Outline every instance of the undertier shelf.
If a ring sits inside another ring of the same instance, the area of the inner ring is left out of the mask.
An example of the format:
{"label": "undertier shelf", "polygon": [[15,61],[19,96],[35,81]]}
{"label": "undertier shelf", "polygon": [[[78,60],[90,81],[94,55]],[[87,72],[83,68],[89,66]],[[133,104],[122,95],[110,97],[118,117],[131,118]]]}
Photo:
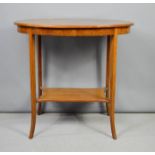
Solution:
{"label": "undertier shelf", "polygon": [[42,91],[42,95],[36,100],[39,102],[72,102],[107,102],[111,101],[109,99],[105,97],[104,92],[104,88],[43,88]]}

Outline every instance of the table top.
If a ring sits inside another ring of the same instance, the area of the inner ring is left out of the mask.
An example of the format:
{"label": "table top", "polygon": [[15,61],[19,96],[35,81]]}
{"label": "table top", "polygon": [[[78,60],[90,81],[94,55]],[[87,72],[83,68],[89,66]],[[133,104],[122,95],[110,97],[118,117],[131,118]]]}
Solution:
{"label": "table top", "polygon": [[133,26],[133,23],[128,21],[115,20],[101,19],[68,19],[49,19],[46,18],[42,19],[33,19],[17,21],[14,23],[18,26],[26,27],[39,28],[66,28],[64,29],[71,28],[113,28],[130,27],[132,24]]}

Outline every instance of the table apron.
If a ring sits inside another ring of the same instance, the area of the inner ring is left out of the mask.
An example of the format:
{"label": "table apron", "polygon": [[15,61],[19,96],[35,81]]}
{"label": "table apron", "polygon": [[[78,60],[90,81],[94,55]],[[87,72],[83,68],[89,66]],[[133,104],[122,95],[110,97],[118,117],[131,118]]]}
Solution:
{"label": "table apron", "polygon": [[117,29],[117,34],[124,34],[129,33],[130,29],[130,27],[126,27],[110,28],[82,28],[84,29],[76,28],[77,29],[73,28],[64,29],[60,28],[35,28],[30,27],[18,26],[18,32],[25,33],[29,33],[31,32],[32,34],[39,35],[43,35],[60,36],[65,36],[80,37],[87,36],[85,37],[89,36],[87,37],[103,36],[114,35],[115,30]]}

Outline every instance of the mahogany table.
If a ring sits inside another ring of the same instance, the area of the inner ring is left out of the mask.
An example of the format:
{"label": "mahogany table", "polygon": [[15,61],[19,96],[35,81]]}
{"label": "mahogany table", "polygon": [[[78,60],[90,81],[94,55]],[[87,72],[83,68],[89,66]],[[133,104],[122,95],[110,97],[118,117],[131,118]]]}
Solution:
{"label": "mahogany table", "polygon": [[[18,26],[18,32],[27,33],[29,37],[30,74],[31,103],[31,110],[32,108],[31,117],[31,126],[30,131],[29,138],[33,138],[35,128],[36,120],[36,105],[38,102],[38,114],[41,114],[42,110],[42,102],[48,102],[46,101],[57,102],[101,102],[106,103],[107,113],[110,118],[111,130],[113,139],[116,139],[115,120],[114,116],[115,112],[115,100],[116,78],[116,63],[117,45],[117,41],[118,35],[128,33],[132,24],[131,22],[115,20],[110,20],[88,19],[33,19],[29,20],[18,21],[14,23]],[[69,36],[76,37],[83,37],[88,36],[92,37],[101,36],[99,37],[106,36],[107,38],[107,51],[106,74],[106,88],[47,88],[42,86],[42,64],[41,37],[44,35],[58,36],[65,37]],[[35,65],[36,61],[35,52],[35,36],[39,36],[37,38],[38,66],[38,96],[36,96],[36,70]]]}

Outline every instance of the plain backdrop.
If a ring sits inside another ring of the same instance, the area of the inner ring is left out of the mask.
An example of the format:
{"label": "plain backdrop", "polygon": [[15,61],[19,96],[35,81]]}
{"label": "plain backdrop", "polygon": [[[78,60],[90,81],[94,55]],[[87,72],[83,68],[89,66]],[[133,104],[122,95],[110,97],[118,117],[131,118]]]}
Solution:
{"label": "plain backdrop", "polygon": [[[131,28],[131,33],[119,36],[118,48],[117,81],[116,106],[116,112],[155,112],[155,29],[154,31],[155,23],[155,4],[0,4],[0,112],[26,112],[30,111],[29,69],[29,62],[28,39],[27,35],[18,33],[14,23],[16,20],[20,20],[32,18],[86,18],[109,19],[115,19],[128,20],[134,22],[135,25]],[[94,38],[50,37],[43,37],[44,69],[44,85],[51,87],[100,87],[105,85],[105,60],[106,38]],[[87,104],[79,103],[48,103],[45,108],[46,111],[59,112],[99,112],[104,111],[104,107],[102,103],[91,103]]]}

